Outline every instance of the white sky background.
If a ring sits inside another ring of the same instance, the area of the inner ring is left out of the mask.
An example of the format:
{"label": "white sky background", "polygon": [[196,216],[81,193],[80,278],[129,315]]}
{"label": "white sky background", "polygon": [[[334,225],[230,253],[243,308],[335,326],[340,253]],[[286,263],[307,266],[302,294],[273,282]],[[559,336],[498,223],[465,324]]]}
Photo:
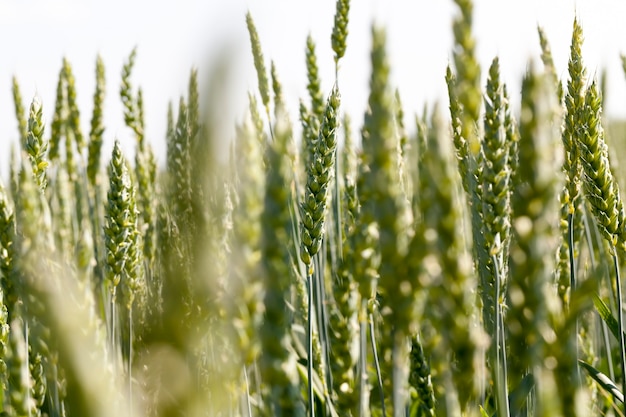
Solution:
{"label": "white sky background", "polygon": [[[226,121],[226,135],[232,136],[234,122],[241,119],[246,109],[247,91],[257,89],[245,20],[245,11],[250,10],[257,26],[268,68],[270,58],[276,62],[287,103],[296,124],[299,97],[307,99],[304,49],[307,33],[311,33],[316,42],[323,90],[328,92],[335,77],[330,40],[336,0],[176,0],[97,1],[93,0],[0,0],[0,171],[7,172],[9,143],[18,137],[11,94],[11,76],[17,75],[26,107],[35,93],[42,97],[46,119],[51,122],[58,74],[64,55],[71,62],[76,79],[83,129],[87,134],[91,115],[96,53],[101,53],[106,67],[107,91],[105,106],[105,148],[103,158],[107,162],[114,137],[118,137],[129,155],[134,148],[134,140],[123,122],[119,93],[121,66],[133,47],[138,46],[138,56],[132,79],[135,87],[141,85],[144,91],[147,132],[160,161],[164,160],[165,115],[168,101],[178,102],[178,96],[185,94],[190,67],[199,67],[202,81],[213,58],[225,52],[232,62],[226,88],[230,97],[224,103],[219,117]],[[582,23],[585,37],[583,55],[591,76],[608,67],[609,83],[606,112],[612,116],[626,117],[626,80],[621,68],[620,53],[626,53],[626,2],[619,0],[475,0],[474,27],[483,77],[493,57],[499,55],[502,75],[517,106],[521,77],[530,58],[540,64],[540,51],[536,27],[541,24],[549,37],[559,75],[567,78],[567,62],[573,19],[576,14]],[[341,63],[339,80],[344,110],[349,112],[356,126],[361,123],[368,95],[370,32],[372,21],[386,27],[393,83],[399,87],[405,109],[406,123],[412,130],[413,113],[421,111],[424,104],[439,100],[445,111],[447,102],[444,73],[451,56],[452,41],[451,24],[457,9],[451,0],[352,0],[347,51]]]}

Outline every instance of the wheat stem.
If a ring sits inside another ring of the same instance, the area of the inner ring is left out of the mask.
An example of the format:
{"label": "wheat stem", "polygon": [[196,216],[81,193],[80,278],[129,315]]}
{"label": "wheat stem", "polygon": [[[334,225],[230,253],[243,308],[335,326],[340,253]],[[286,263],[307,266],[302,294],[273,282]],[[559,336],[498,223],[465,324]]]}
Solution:
{"label": "wheat stem", "polygon": [[612,255],[615,273],[617,293],[616,292],[617,312],[618,321],[619,341],[620,362],[622,374],[622,393],[626,393],[626,346],[624,333],[623,312],[623,303],[621,282],[619,262],[617,253],[617,249],[613,245],[612,250]]}
{"label": "wheat stem", "polygon": [[377,352],[376,336],[374,319],[372,311],[368,314],[369,329],[370,339],[373,356],[374,360],[375,370],[380,398],[382,414],[383,417],[387,416],[386,410],[385,399],[385,395],[380,364],[378,350]]}
{"label": "wheat stem", "polygon": [[498,266],[499,263],[495,254],[491,256],[494,270],[495,284],[495,297],[496,301],[495,308],[495,338],[496,362],[495,366],[496,392],[496,396],[497,412],[498,416],[509,417],[510,413],[508,397],[507,367],[506,352],[504,333],[504,326],[502,320],[502,316],[501,305],[499,301],[501,296],[501,281],[500,272]]}

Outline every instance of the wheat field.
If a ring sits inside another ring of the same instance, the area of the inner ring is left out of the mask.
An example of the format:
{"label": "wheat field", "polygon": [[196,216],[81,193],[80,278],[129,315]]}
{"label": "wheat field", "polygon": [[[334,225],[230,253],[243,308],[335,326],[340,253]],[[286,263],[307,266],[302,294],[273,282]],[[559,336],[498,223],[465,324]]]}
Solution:
{"label": "wheat field", "polygon": [[[125,155],[117,139],[110,155],[102,154],[104,139],[113,139],[103,124],[104,100],[109,91],[102,58],[95,65],[96,86],[88,132],[82,130],[72,63],[65,59],[59,73],[55,103],[43,103],[36,97],[25,106],[16,76],[12,88],[20,141],[10,152],[10,174],[0,186],[0,402],[3,416],[229,416],[393,417],[450,416],[625,416],[626,358],[621,277],[626,261],[626,214],[620,193],[626,174],[620,161],[626,128],[602,115],[605,81],[590,76],[581,52],[584,28],[574,19],[567,72],[557,75],[545,32],[537,30],[542,55],[531,59],[522,81],[521,102],[513,105],[496,56],[486,68],[476,59],[471,0],[456,0],[452,61],[443,75],[449,92],[445,106],[429,105],[419,115],[404,114],[400,91],[392,85],[385,28],[371,27],[369,99],[365,115],[350,115],[343,111],[339,76],[349,37],[350,0],[337,0],[331,40],[336,76],[330,91],[322,91],[315,42],[311,35],[303,42],[307,81],[295,121],[281,90],[280,69],[265,56],[252,14],[245,16],[259,89],[249,92],[249,107],[228,138],[218,135],[220,71],[209,74],[209,89],[201,94],[197,70],[190,71],[187,94],[167,109],[166,159],[158,162],[145,132],[143,92],[132,75],[138,52],[134,49],[123,65],[119,90],[127,129],[135,139],[133,155]],[[49,124],[43,120],[43,107],[55,109]]]}

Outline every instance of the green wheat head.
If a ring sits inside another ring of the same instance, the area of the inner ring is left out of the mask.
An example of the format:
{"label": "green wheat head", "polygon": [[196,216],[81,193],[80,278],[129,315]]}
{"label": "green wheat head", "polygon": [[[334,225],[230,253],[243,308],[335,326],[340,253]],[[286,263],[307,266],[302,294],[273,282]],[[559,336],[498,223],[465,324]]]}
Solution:
{"label": "green wheat head", "polygon": [[93,97],[93,109],[90,127],[88,151],[88,158],[87,173],[91,186],[95,187],[97,178],[100,168],[100,158],[105,128],[103,124],[103,109],[105,94],[105,69],[102,57],[98,56],[96,62],[96,88]]}
{"label": "green wheat head", "polygon": [[141,288],[143,277],[143,267],[141,253],[141,241],[137,227],[138,212],[136,207],[135,190],[126,160],[123,156],[118,142],[116,142],[113,151],[108,170],[109,176],[109,190],[107,194],[106,213],[106,220],[104,228],[106,253],[105,257],[107,266],[106,271],[107,286],[115,298],[116,290],[121,283],[124,287],[124,298],[127,306],[131,306],[137,293]]}
{"label": "green wheat head", "polygon": [[28,131],[26,139],[25,148],[29,156],[34,178],[35,178],[38,186],[42,193],[45,192],[47,184],[47,177],[46,170],[48,166],[48,162],[46,159],[46,154],[48,147],[48,142],[43,138],[44,130],[44,124],[41,100],[36,96],[30,106],[28,122]]}

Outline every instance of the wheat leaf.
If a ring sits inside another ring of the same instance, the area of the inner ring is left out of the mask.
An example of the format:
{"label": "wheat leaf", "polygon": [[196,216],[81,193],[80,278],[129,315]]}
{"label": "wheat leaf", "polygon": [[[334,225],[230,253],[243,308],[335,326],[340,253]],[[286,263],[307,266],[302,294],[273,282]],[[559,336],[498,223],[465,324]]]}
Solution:
{"label": "wheat leaf", "polygon": [[614,382],[607,376],[601,372],[591,365],[579,359],[579,364],[586,370],[590,377],[598,383],[601,387],[607,391],[617,400],[623,403],[624,402],[624,398],[623,394],[619,390]]}

